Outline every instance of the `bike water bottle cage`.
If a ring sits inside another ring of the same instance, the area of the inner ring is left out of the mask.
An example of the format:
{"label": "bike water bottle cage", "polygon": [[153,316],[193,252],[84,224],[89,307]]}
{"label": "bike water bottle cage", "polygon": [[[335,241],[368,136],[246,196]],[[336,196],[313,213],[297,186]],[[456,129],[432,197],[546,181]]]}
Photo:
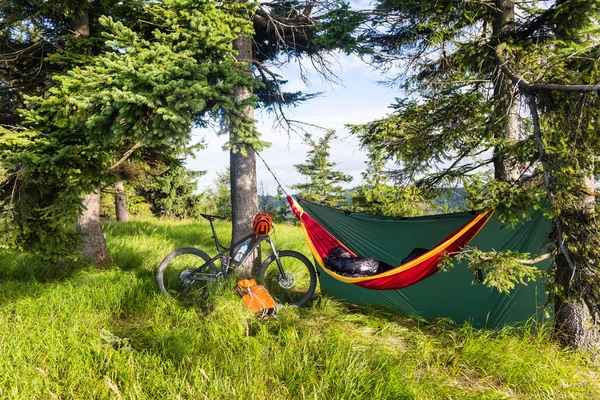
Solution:
{"label": "bike water bottle cage", "polygon": [[272,227],[272,220],[271,216],[267,213],[258,213],[254,219],[253,226],[253,230],[256,236],[264,236],[268,235]]}

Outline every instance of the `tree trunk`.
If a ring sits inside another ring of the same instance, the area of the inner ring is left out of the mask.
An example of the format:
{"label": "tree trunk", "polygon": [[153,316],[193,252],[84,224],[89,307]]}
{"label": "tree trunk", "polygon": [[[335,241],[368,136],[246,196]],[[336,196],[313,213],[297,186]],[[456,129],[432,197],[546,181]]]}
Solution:
{"label": "tree trunk", "polygon": [[[495,174],[495,179],[507,182],[514,182],[519,179],[521,172],[521,167],[515,159],[504,154],[504,148],[519,140],[519,98],[515,85],[498,70],[493,74],[494,97],[496,100],[493,115],[493,124],[498,124],[500,127],[495,136],[501,142],[495,146],[493,155]],[[493,37],[496,45],[502,42],[504,37],[513,30],[515,0],[495,0],[496,12],[493,23]]]}
{"label": "tree trunk", "polygon": [[[83,254],[91,258],[98,267],[102,266],[109,258],[105,239],[100,222],[99,211],[100,213],[100,191],[95,191],[84,196],[83,204],[87,208],[77,220],[77,232],[84,234],[82,238]],[[83,39],[90,37],[90,27],[88,10],[84,9],[74,15],[74,28],[77,38]]]}
{"label": "tree trunk", "polygon": [[[258,196],[256,174],[256,157],[252,149],[240,149],[233,145],[230,154],[230,173],[232,217],[232,243],[237,242],[252,232],[253,219],[258,211]],[[252,38],[240,37],[233,42],[233,48],[239,53],[236,57],[238,61],[247,63],[247,70],[250,75],[252,69],[253,51]],[[245,265],[245,274],[256,273],[260,264],[260,251],[258,247],[256,252],[250,257]],[[250,98],[253,94],[252,89],[245,87],[238,87],[234,94],[234,101],[240,102]],[[244,117],[254,120],[254,110],[252,106],[247,106],[243,113]],[[233,128],[230,132],[230,143],[237,143],[237,132]]]}
{"label": "tree trunk", "polygon": [[75,14],[74,19],[74,30],[76,38],[86,38],[90,36],[89,14],[87,9],[81,11]]}
{"label": "tree trunk", "polygon": [[[560,196],[573,197],[568,187],[557,188],[553,178],[562,168],[569,167],[550,159],[546,150],[541,130],[535,95],[530,92],[526,94],[532,122],[534,135],[538,146],[539,160],[542,166],[547,197],[549,204],[556,216],[553,222],[553,235],[557,250],[555,260],[553,300],[555,305],[554,329],[560,342],[572,348],[578,348],[600,352],[600,333],[598,325],[599,316],[595,281],[597,277],[597,261],[593,251],[591,258],[586,249],[600,247],[596,231],[597,223],[595,219],[595,197],[584,192],[593,193],[595,186],[593,161],[589,163],[587,176],[579,182],[578,201],[569,207],[556,208],[556,198]],[[554,163],[560,169],[552,168]]]}
{"label": "tree trunk", "polygon": [[124,186],[124,182],[121,180],[115,184],[115,209],[116,217],[117,221],[122,222],[128,222],[129,220],[126,197]]}
{"label": "tree trunk", "polygon": [[584,303],[580,301],[564,301],[557,299],[555,302],[555,317],[554,326],[555,332],[561,344],[573,349],[581,349],[587,351],[592,351],[597,358],[600,351],[600,331],[598,326],[598,322],[594,322],[592,315],[588,306]]}
{"label": "tree trunk", "polygon": [[97,266],[102,266],[109,258],[105,239],[100,222],[99,214],[100,208],[100,192],[96,191],[85,196],[83,203],[86,208],[77,220],[77,232],[85,234],[82,238],[83,251],[83,255],[92,259]]}
{"label": "tree trunk", "polygon": [[493,155],[494,165],[495,179],[500,181],[509,182],[515,182],[520,178],[522,167],[514,157],[505,156],[503,149],[508,146],[519,140],[519,97],[517,93],[511,93],[512,89],[511,85],[503,82],[496,87],[498,97],[502,99],[495,109],[495,116],[500,119],[498,121],[502,126],[501,131],[496,135],[496,139],[502,140],[504,143],[495,146]]}
{"label": "tree trunk", "polygon": [[[557,337],[562,344],[574,349],[582,349],[588,351],[593,351],[596,355],[600,354],[600,315],[593,315],[594,311],[580,298],[581,290],[579,282],[584,281],[584,286],[591,278],[582,270],[586,267],[578,264],[584,257],[575,257],[574,268],[569,264],[563,255],[559,253],[555,259],[556,265],[556,283],[561,287],[566,299],[556,296],[555,301],[555,322],[554,326]],[[588,222],[589,226],[595,226],[595,197],[591,195],[581,194],[580,200],[577,209],[572,213]],[[595,234],[594,229],[578,229],[574,233],[566,224],[564,234],[568,237],[574,237],[577,242],[593,245],[594,241],[590,236]],[[595,180],[592,172],[583,181],[583,187],[593,192],[595,187]]]}

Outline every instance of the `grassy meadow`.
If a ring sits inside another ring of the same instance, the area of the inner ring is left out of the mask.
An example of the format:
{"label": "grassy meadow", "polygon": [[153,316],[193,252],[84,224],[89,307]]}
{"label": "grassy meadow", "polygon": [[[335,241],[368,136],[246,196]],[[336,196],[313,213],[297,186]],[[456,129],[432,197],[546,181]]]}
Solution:
{"label": "grassy meadow", "polygon": [[[232,291],[234,282],[225,283],[206,305],[184,308],[163,297],[157,290],[153,274],[161,258],[177,247],[196,246],[214,255],[208,223],[147,220],[134,220],[128,224],[108,223],[104,226],[113,263],[101,271],[82,264],[58,269],[41,262],[33,255],[0,248],[0,399],[217,399],[414,399],[600,398],[600,365],[583,354],[565,352],[553,343],[547,330],[533,332],[525,327],[509,327],[496,331],[477,331],[467,324],[457,325],[447,320],[427,321],[406,317],[381,309],[353,307],[319,294],[310,306],[300,309],[281,307],[277,319],[256,320]],[[279,249],[294,249],[310,255],[299,227],[276,226],[275,237]],[[220,237],[229,238],[229,223],[217,223]]]}

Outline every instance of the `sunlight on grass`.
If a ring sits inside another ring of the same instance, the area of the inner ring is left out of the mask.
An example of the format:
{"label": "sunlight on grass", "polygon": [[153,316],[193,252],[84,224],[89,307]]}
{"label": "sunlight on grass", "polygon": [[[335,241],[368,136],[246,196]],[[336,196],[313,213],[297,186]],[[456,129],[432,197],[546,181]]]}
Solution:
{"label": "sunlight on grass", "polygon": [[[385,309],[353,307],[320,295],[307,308],[280,307],[278,319],[256,320],[233,292],[234,281],[222,283],[204,306],[182,307],[161,295],[155,287],[154,272],[161,259],[176,247],[196,246],[214,255],[209,226],[202,223],[135,220],[127,224],[111,223],[104,225],[114,265],[102,272],[85,265],[55,268],[42,263],[34,256],[1,249],[0,292],[0,399],[51,398],[198,399],[290,399],[515,398],[600,398],[600,368],[582,354],[565,352],[552,343],[547,330],[535,331],[526,327],[510,327],[495,331],[479,331],[466,324],[456,325],[447,320],[429,321],[404,317]],[[309,255],[301,230],[297,227],[276,226],[276,240],[280,249],[293,249]],[[224,240],[230,235],[230,225],[221,222],[216,228]]]}

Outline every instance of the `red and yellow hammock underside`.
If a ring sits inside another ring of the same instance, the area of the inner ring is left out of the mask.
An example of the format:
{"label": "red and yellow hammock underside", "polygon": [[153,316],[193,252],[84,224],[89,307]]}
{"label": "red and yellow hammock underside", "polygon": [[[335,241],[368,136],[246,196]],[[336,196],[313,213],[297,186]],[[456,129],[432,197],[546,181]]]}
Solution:
{"label": "red and yellow hammock underside", "polygon": [[292,210],[299,220],[307,239],[308,244],[315,259],[325,272],[337,280],[370,289],[379,290],[390,290],[404,288],[430,276],[438,270],[438,263],[445,253],[451,254],[459,251],[476,235],[492,216],[494,210],[487,210],[476,216],[444,239],[434,248],[419,257],[390,270],[377,275],[354,278],[339,275],[326,267],[323,260],[335,246],[341,246],[355,257],[358,256],[345,246],[302,209],[292,196],[287,195]]}

